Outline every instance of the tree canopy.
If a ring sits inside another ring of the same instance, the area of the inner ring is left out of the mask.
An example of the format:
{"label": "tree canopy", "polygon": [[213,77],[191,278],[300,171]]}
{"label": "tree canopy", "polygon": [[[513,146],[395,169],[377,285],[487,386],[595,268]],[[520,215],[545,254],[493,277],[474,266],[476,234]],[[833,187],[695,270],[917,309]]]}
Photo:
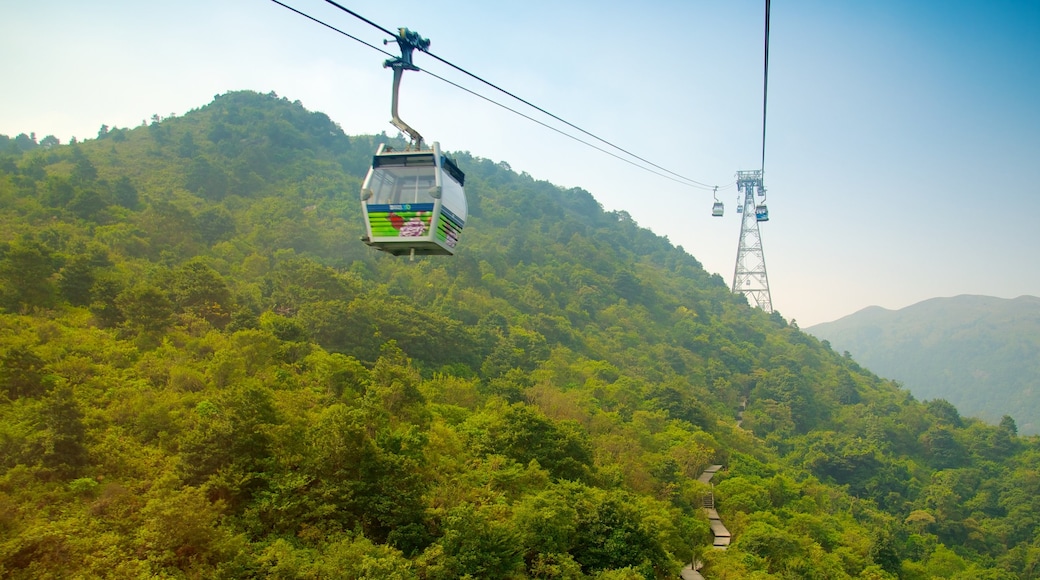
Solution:
{"label": "tree canopy", "polygon": [[[465,174],[470,214],[455,257],[409,261],[380,254],[361,244],[360,181],[379,142],[397,142],[389,136],[348,136],[326,116],[274,95],[233,91],[182,117],[159,119],[137,128],[102,127],[97,139],[66,145],[33,136],[0,137],[0,575],[13,578],[123,577],[220,578],[672,578],[696,554],[709,578],[1031,578],[1040,564],[1038,440],[1018,435],[1013,419],[994,427],[961,415],[946,401],[922,403],[776,316],[751,308],[684,250],[638,225],[624,212],[605,212],[589,192],[556,186],[467,153],[454,154]],[[700,499],[709,489],[695,479],[704,465],[726,465],[714,482],[718,509],[735,538],[730,550],[714,552]],[[734,419],[744,399],[743,429]]]}

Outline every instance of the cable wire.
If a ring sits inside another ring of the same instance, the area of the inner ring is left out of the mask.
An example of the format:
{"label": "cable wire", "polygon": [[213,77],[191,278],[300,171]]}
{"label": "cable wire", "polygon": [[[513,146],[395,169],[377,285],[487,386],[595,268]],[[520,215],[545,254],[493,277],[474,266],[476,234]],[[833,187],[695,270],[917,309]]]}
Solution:
{"label": "cable wire", "polygon": [[762,128],[762,148],[761,169],[764,176],[764,170],[766,146],[766,132],[768,81],[769,59],[770,14],[770,0],[765,0],[765,23],[764,46],[764,79],[763,83]]}
{"label": "cable wire", "polygon": [[391,31],[386,28],[379,25],[351,10],[343,6],[332,0],[324,0],[329,4],[353,16],[390,36],[398,37],[398,34]]}
{"label": "cable wire", "polygon": [[643,170],[686,186],[697,187],[689,183],[677,179],[669,175],[655,171],[598,146],[568,133],[501,103],[445,78],[424,69],[419,68],[418,70],[468,93],[531,121],[571,139],[611,156],[621,161]]}
{"label": "cable wire", "polygon": [[697,181],[674,172],[652,162],[606,140],[520,97],[428,51],[423,51],[431,57],[448,66],[520,102],[597,140],[636,159],[684,180],[711,190],[713,186]]}
{"label": "cable wire", "polygon": [[[427,50],[419,49],[434,59],[490,87],[576,130],[629,156],[652,166],[676,177],[708,189],[712,189],[712,186],[684,176],[654,163],[606,140],[506,90],[488,81],[477,75],[450,62]],[[396,38],[396,34],[332,0],[324,0],[329,4]],[[601,151],[604,149],[596,148]]]}
{"label": "cable wire", "polygon": [[[572,135],[510,107],[443,77],[424,69],[417,67],[419,72],[423,72],[435,78],[486,101],[569,138],[638,168],[684,185],[691,185],[673,177],[649,169],[621,156]],[[286,5],[278,0],[271,1],[311,20],[361,43],[381,53],[391,57],[396,56],[345,32],[296,9]]]}
{"label": "cable wire", "polygon": [[369,47],[390,57],[397,56],[348,33],[325,22],[319,19],[309,15],[278,0],[270,0],[274,3],[327,28],[332,30]]}
{"label": "cable wire", "polygon": [[[683,185],[700,189],[711,190],[715,187],[681,175],[626,150],[540,107],[428,51],[422,51],[436,60],[506,95],[631,157],[671,175],[658,172],[580,138],[568,133],[443,77],[421,68],[418,70],[488,102],[571,139],[640,169]],[[358,42],[391,58],[396,58],[393,54],[278,0],[270,1],[331,30]],[[332,0],[324,0],[329,4],[386,34],[396,38],[397,34]],[[718,187],[724,190],[729,188],[734,184]]]}

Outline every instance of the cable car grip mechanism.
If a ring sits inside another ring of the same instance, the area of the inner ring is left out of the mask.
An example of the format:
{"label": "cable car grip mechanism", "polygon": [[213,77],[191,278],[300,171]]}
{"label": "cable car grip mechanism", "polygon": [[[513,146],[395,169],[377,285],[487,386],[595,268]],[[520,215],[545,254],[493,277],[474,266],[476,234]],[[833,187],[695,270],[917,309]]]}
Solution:
{"label": "cable car grip mechanism", "polygon": [[[389,59],[384,62],[384,67],[393,69],[394,73],[391,109],[392,115],[391,123],[397,128],[408,135],[411,140],[411,144],[417,150],[422,148],[423,137],[419,133],[400,118],[398,112],[399,91],[403,70],[419,71],[420,69],[412,63],[412,54],[415,48],[423,51],[427,50],[431,40],[423,38],[417,33],[402,27],[398,29],[398,35],[394,38],[401,50],[401,56]],[[389,40],[384,40],[384,44],[388,44]]]}

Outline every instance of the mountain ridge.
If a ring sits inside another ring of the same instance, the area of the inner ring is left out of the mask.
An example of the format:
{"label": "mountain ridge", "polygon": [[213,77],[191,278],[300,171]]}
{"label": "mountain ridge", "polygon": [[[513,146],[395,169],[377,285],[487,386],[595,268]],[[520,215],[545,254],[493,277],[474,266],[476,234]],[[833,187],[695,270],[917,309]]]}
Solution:
{"label": "mountain ridge", "polygon": [[979,416],[995,424],[1004,415],[1014,416],[1023,432],[1036,433],[1040,425],[1040,407],[1037,403],[1034,388],[1040,380],[1040,368],[1033,362],[1040,351],[1037,335],[1040,331],[1040,298],[1028,295],[1008,299],[974,295],[962,295],[948,298],[934,298],[897,310],[863,310],[833,322],[810,326],[806,331],[831,343],[836,349],[849,351],[855,358],[884,376],[898,380],[920,398],[946,398],[968,415]]}

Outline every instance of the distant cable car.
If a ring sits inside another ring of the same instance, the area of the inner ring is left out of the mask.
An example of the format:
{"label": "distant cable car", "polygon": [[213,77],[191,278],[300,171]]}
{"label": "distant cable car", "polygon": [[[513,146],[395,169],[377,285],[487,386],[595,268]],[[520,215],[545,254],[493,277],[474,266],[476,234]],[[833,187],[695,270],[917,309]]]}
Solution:
{"label": "distant cable car", "polygon": [[364,243],[395,255],[453,255],[467,216],[467,205],[464,193],[464,175],[452,160],[442,154],[439,144],[435,142],[432,149],[416,151],[394,151],[381,144],[362,187],[362,206],[367,232]]}
{"label": "distant cable car", "polygon": [[361,190],[361,200],[366,229],[365,243],[394,255],[453,255],[467,216],[467,206],[464,190],[464,174],[451,159],[442,154],[439,143],[433,142],[432,149],[423,147],[423,137],[398,116],[398,100],[401,78],[404,70],[420,70],[411,63],[413,49],[427,50],[430,41],[405,28],[400,28],[396,40],[403,56],[387,60],[383,65],[394,70],[392,101],[392,124],[411,138],[410,145],[403,151],[395,151],[383,144],[378,148]]}
{"label": "distant cable car", "polygon": [[769,221],[769,218],[767,205],[761,204],[756,206],[755,215],[757,221],[760,222]]}
{"label": "distant cable car", "polygon": [[724,215],[724,204],[718,199],[717,195],[717,191],[718,187],[716,186],[713,193],[715,201],[713,205],[712,214],[715,217],[720,217]]}

